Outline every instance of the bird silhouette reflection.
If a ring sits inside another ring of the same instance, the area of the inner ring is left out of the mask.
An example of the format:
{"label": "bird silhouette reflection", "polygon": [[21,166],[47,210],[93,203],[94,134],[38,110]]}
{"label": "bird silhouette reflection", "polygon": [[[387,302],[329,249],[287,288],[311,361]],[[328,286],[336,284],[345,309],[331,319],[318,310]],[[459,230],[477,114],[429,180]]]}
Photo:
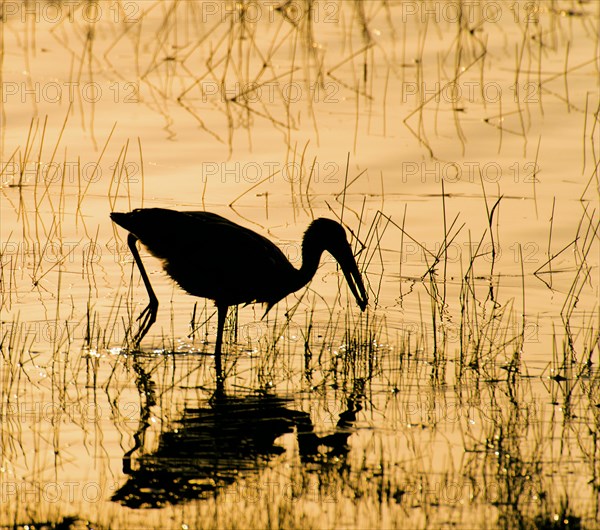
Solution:
{"label": "bird silhouette reflection", "polygon": [[[265,393],[259,393],[242,397],[229,397],[222,394],[215,396],[205,408],[187,408],[171,430],[160,435],[158,447],[154,452],[141,455],[132,461],[132,453],[140,447],[143,438],[138,431],[134,448],[126,453],[124,460],[124,472],[130,477],[113,496],[112,500],[132,508],[156,508],[169,504],[177,504],[195,499],[208,498],[220,490],[234,484],[238,479],[252,477],[268,464],[270,459],[286,451],[275,443],[278,437],[295,431],[302,463],[325,463],[329,456],[342,457],[348,453],[347,442],[361,404],[362,395],[353,394],[347,401],[348,408],[342,413],[334,433],[321,437],[316,434],[309,414],[290,407],[292,400]],[[147,428],[148,422],[141,418],[140,430]]]}

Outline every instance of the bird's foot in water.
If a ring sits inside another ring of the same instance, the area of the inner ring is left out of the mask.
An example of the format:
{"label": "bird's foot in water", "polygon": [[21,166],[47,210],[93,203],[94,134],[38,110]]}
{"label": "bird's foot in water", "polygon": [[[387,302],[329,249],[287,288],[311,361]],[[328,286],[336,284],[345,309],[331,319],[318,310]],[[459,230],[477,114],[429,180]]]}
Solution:
{"label": "bird's foot in water", "polygon": [[136,320],[141,321],[139,329],[133,340],[133,345],[135,350],[139,350],[139,346],[141,341],[156,320],[158,309],[158,300],[151,298],[149,303],[146,307],[140,314]]}

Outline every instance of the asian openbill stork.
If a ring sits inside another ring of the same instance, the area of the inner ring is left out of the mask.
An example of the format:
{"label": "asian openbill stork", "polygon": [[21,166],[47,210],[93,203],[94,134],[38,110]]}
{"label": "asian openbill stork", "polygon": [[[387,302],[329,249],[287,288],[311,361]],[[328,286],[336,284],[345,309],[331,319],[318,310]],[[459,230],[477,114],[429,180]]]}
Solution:
{"label": "asian openbill stork", "polygon": [[213,213],[201,211],[180,211],[158,208],[143,208],[127,213],[110,213],[112,221],[129,231],[128,244],[140,272],[149,296],[149,303],[139,316],[140,328],[134,339],[136,348],[156,320],[158,300],[153,290],[136,246],[138,240],[156,257],[162,260],[164,269],[184,290],[193,295],[214,300],[218,312],[218,323],[215,350],[215,362],[218,386],[222,386],[221,353],[223,330],[228,308],[232,305],[259,302],[267,304],[265,315],[272,306],[289,294],[305,286],[316,273],[321,255],[326,250],[338,261],[359,306],[363,312],[367,305],[367,294],[344,229],[338,222],[323,218],[313,221],[305,232],[302,245],[302,267],[296,270],[277,246],[263,236]]}

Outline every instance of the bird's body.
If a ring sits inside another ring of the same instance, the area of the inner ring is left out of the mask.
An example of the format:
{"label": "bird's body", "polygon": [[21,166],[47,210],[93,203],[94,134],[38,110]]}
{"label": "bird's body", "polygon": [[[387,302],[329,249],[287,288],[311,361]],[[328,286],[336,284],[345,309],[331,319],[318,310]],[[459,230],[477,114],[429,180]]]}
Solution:
{"label": "bird's body", "polygon": [[[214,300],[219,312],[219,323],[215,356],[219,359],[224,321],[228,306],[256,302],[267,303],[267,311],[282,298],[306,285],[316,272],[322,252],[326,249],[338,260],[361,309],[366,307],[367,296],[343,228],[339,223],[326,219],[316,219],[305,232],[302,249],[303,262],[300,270],[294,267],[279,248],[263,236],[213,213],[196,211],[179,211],[157,208],[147,208],[125,213],[111,213],[111,219],[130,232],[128,242],[148,291],[150,303],[139,318],[145,317],[134,340],[137,345],[155,321],[158,304],[136,247],[136,240],[141,241],[153,255],[162,260],[164,269],[184,290],[193,295]],[[220,372],[220,358],[216,369]]]}
{"label": "bird's body", "polygon": [[182,212],[165,209],[154,208],[134,211],[114,220],[138,238],[154,256],[162,260],[164,269],[184,290],[193,295],[228,305],[243,304],[257,302],[273,305],[292,291],[281,288],[293,284],[296,270],[277,246],[262,236],[215,214],[204,212]]}

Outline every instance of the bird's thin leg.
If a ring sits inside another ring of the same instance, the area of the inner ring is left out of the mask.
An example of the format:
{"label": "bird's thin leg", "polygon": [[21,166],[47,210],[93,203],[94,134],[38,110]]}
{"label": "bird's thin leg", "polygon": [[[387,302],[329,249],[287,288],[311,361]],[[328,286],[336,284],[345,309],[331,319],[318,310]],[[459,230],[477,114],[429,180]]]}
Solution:
{"label": "bird's thin leg", "polygon": [[228,309],[228,305],[217,305],[218,313],[218,325],[215,349],[215,365],[217,377],[217,390],[222,392],[223,388],[224,379],[222,371],[221,356],[221,349],[222,345],[223,331]]}
{"label": "bird's thin leg", "polygon": [[136,244],[138,238],[134,235],[130,233],[128,236],[128,244],[141,275],[149,297],[149,303],[141,313],[137,320],[141,320],[140,328],[133,340],[135,347],[138,347],[142,339],[156,320],[156,318],[158,307],[158,300],[153,290],[137,249]]}

